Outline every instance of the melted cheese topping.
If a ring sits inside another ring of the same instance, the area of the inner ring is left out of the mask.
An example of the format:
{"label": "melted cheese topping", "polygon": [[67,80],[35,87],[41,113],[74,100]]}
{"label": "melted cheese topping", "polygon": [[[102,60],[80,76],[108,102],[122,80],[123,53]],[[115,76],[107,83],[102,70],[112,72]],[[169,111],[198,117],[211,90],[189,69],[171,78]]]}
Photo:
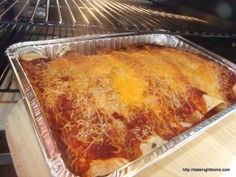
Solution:
{"label": "melted cheese topping", "polygon": [[[144,143],[151,137],[160,137],[164,142],[176,136],[183,131],[200,121],[202,117],[206,115],[208,110],[208,103],[204,99],[203,94],[206,93],[218,99],[227,101],[221,86],[220,77],[223,67],[217,64],[190,53],[167,48],[158,48],[150,46],[145,46],[138,49],[135,47],[125,50],[105,52],[101,52],[97,55],[83,56],[76,53],[71,53],[53,60],[45,59],[41,59],[22,61],[22,65],[26,72],[33,86],[50,126],[57,141],[65,149],[62,153],[70,169],[76,174],[84,176],[89,169],[93,161],[99,159],[122,158],[131,161],[139,157],[146,152],[143,148],[150,150],[150,145]],[[228,75],[224,79],[225,84],[229,80]]]}
{"label": "melted cheese topping", "polygon": [[114,77],[114,87],[117,91],[119,94],[121,98],[121,101],[128,105],[136,106],[141,107],[144,101],[145,82],[137,76],[134,72],[130,71],[124,67],[121,66],[116,73],[116,74]]}
{"label": "melted cheese topping", "polygon": [[[200,56],[187,53],[183,55],[183,51],[178,51],[174,52],[173,53],[174,49],[170,49],[163,50],[160,52],[163,57],[167,57],[169,58],[171,63],[173,63],[176,68],[184,75],[192,79],[189,79],[189,81],[193,87],[197,88],[207,93],[216,98],[221,99],[222,99],[222,95],[220,92],[221,87],[220,84],[219,80],[220,70],[221,68],[217,66],[214,62],[204,62],[204,61]],[[200,77],[195,77],[198,76]]]}

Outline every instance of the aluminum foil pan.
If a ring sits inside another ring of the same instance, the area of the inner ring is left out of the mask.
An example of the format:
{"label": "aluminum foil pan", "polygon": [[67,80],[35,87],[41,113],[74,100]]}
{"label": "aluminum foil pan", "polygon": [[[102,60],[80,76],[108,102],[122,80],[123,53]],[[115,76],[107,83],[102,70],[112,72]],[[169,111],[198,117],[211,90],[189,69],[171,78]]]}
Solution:
{"label": "aluminum foil pan", "polygon": [[[234,72],[236,72],[236,65],[221,57],[199,46],[188,41],[182,37],[168,34],[148,34],[126,33],[120,33],[120,34],[88,36],[84,36],[80,37],[42,41],[18,43],[11,46],[7,49],[6,53],[8,56],[12,67],[19,84],[19,87],[32,122],[45,159],[52,176],[62,176],[67,177],[75,175],[67,169],[62,158],[59,150],[47,124],[46,120],[43,115],[38,101],[31,85],[19,61],[20,56],[25,54],[36,53],[42,56],[51,57],[59,56],[68,51],[75,50],[82,54],[86,55],[96,53],[96,49],[103,48],[118,49],[133,44],[154,44],[182,49],[206,56],[208,58],[225,66]],[[236,110],[236,104],[234,104],[223,111],[202,122],[186,131],[150,153],[128,164],[109,175],[117,177],[124,176],[132,176],[136,174],[153,163],[159,160],[178,149],[186,143],[193,139],[210,127],[214,125]]]}

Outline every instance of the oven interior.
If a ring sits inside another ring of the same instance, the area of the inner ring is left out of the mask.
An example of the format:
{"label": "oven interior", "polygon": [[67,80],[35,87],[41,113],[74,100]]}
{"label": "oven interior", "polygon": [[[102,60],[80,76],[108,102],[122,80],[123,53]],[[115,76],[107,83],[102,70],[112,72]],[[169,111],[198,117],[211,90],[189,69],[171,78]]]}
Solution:
{"label": "oven interior", "polygon": [[[11,44],[24,41],[33,41],[85,35],[104,34],[122,32],[155,32],[168,33],[180,35],[234,62],[234,57],[236,54],[236,25],[233,21],[233,16],[228,20],[211,13],[207,13],[206,7],[204,12],[198,10],[201,8],[194,8],[197,4],[193,0],[186,3],[180,0],[175,0],[171,1],[165,0],[0,0],[0,96],[0,169],[2,175],[9,176],[16,176],[12,163],[5,136],[4,126],[3,125],[7,115],[11,109],[20,97],[19,91],[5,53],[6,48]],[[204,1],[206,5],[212,8],[212,1]]]}

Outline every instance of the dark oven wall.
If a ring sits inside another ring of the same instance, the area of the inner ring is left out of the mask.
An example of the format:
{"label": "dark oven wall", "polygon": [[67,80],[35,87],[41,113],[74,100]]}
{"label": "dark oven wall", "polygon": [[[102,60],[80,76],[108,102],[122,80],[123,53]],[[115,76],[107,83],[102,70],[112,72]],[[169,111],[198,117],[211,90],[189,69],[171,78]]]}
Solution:
{"label": "dark oven wall", "polygon": [[[169,12],[196,16],[194,17],[199,17],[210,20],[214,21],[224,28],[228,24],[234,24],[236,21],[236,1],[232,0],[174,0],[150,0],[153,2],[163,10],[168,10]],[[201,34],[201,36],[196,36],[189,34],[181,34],[186,38],[202,46],[213,52],[223,56],[236,64],[236,34],[231,35],[225,28],[225,32],[224,29],[222,35],[211,36],[206,37],[205,34],[214,33],[214,30],[218,31],[217,26],[215,28],[209,29]],[[200,31],[203,29],[199,28],[197,29]],[[229,27],[229,29],[233,29],[233,27]],[[191,32],[191,26],[190,28],[190,34]],[[222,23],[227,23],[226,25]]]}
{"label": "dark oven wall", "polygon": [[236,18],[236,1],[234,0],[186,0],[174,0],[172,1],[195,9],[199,11],[207,13],[215,16],[235,22]]}
{"label": "dark oven wall", "polygon": [[[172,2],[183,5],[196,10],[202,13],[205,13],[216,17],[220,19],[221,20],[225,20],[233,22],[233,23],[236,22],[236,1],[234,0],[187,0],[189,1],[183,0],[172,0]],[[203,46],[204,47],[220,55],[221,55],[235,63],[236,63],[236,37],[223,37],[217,38],[213,37],[207,38],[201,37],[189,36],[188,39]]]}

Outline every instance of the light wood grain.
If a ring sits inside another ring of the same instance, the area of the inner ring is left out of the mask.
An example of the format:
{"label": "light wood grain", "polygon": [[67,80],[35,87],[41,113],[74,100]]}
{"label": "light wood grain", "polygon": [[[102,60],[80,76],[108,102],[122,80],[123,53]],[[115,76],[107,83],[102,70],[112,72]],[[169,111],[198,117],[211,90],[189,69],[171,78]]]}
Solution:
{"label": "light wood grain", "polygon": [[11,112],[7,120],[5,127],[7,138],[8,143],[16,172],[19,177],[50,177],[49,172],[47,167],[44,161],[43,155],[39,147],[39,144],[36,138],[34,130],[33,130],[31,122],[27,114],[26,110],[22,101],[19,101],[16,105]]}
{"label": "light wood grain", "polygon": [[[199,137],[189,143],[180,149],[141,172],[138,177],[190,177],[232,177],[236,176],[236,114],[233,114],[222,121],[213,127],[209,129]],[[14,108],[7,120],[6,129],[7,138],[13,158],[13,160],[17,173],[19,177],[50,177],[49,172],[45,163],[30,121],[21,100]],[[186,172],[182,170],[184,168],[230,168],[230,172]]]}

